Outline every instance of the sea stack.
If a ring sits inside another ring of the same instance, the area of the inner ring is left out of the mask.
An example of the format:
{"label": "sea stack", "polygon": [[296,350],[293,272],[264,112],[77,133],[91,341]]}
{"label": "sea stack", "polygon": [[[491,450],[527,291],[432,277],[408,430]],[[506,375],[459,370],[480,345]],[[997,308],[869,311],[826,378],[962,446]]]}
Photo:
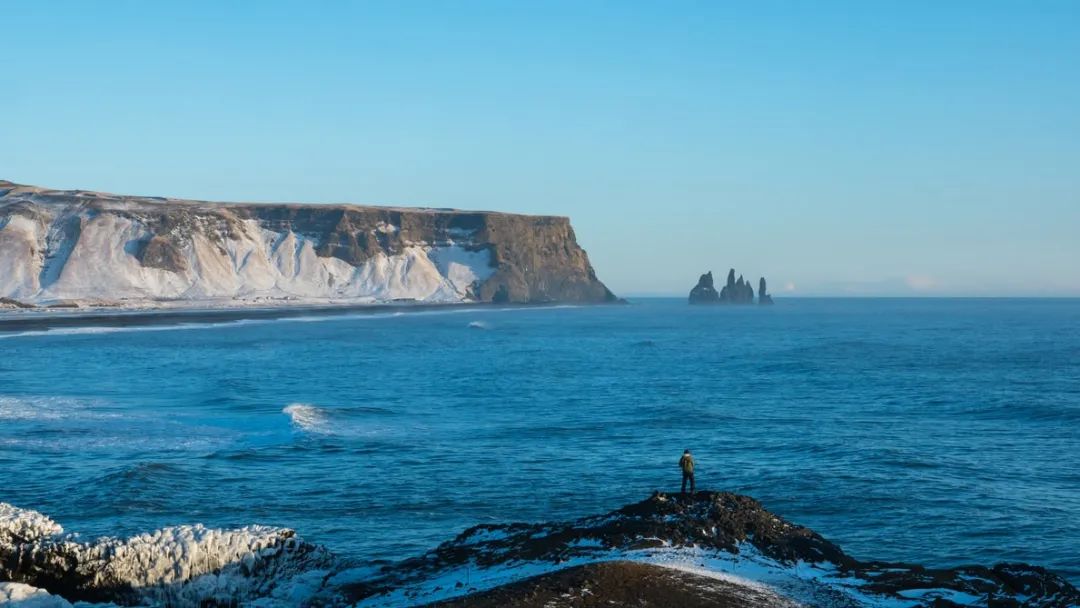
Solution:
{"label": "sea stack", "polygon": [[698,284],[689,293],[689,304],[713,304],[719,302],[720,295],[716,290],[714,286],[714,280],[711,271],[700,276]]}
{"label": "sea stack", "polygon": [[759,281],[758,302],[761,305],[770,305],[774,303],[771,297],[767,292],[766,279],[762,276]]}
{"label": "sea stack", "polygon": [[[735,269],[730,269],[725,284],[717,294],[711,271],[700,276],[698,283],[691,291],[688,300],[690,304],[754,304],[754,290],[750,283],[741,275],[736,278]],[[766,280],[762,276],[759,282],[759,304],[773,304],[771,296],[766,293]]]}

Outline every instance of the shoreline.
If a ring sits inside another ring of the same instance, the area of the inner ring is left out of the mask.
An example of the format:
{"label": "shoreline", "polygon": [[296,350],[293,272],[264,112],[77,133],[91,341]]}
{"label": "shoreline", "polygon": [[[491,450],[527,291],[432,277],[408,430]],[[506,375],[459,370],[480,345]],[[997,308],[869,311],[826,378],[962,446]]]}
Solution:
{"label": "shoreline", "polygon": [[309,317],[329,317],[353,315],[374,315],[390,313],[411,313],[437,311],[451,311],[522,309],[538,309],[580,305],[557,302],[528,304],[522,303],[462,302],[458,303],[386,302],[380,303],[319,304],[304,303],[270,306],[259,305],[210,307],[130,308],[88,307],[84,309],[23,309],[0,312],[0,335],[24,332],[47,332],[52,330],[91,327],[124,328],[181,325],[226,323],[240,321],[265,321]]}

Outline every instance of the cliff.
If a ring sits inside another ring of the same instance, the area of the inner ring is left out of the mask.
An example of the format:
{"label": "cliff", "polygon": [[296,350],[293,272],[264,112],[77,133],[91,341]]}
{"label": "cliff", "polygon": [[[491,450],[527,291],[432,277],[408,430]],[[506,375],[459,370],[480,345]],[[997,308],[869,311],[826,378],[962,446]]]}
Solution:
{"label": "cliff", "polygon": [[140,304],[219,301],[249,303],[296,301],[325,302],[376,302],[402,300],[433,302],[607,302],[615,297],[597,278],[586,253],[578,244],[568,218],[440,209],[328,205],[221,203],[88,192],[52,190],[0,181],[0,298],[37,305],[64,302]]}

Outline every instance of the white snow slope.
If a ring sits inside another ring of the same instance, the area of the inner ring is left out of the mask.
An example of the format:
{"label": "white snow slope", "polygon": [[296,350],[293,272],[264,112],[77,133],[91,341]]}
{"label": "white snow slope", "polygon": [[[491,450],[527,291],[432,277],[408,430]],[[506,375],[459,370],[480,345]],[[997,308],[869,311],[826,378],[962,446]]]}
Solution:
{"label": "white snow slope", "polygon": [[[389,255],[379,250],[356,267],[336,257],[317,255],[318,237],[294,232],[286,221],[274,224],[233,214],[227,205],[216,206],[161,202],[153,203],[94,198],[92,205],[77,200],[44,200],[29,188],[25,195],[10,192],[0,200],[0,296],[32,304],[47,304],[63,301],[137,304],[168,301],[229,301],[254,303],[272,301],[338,302],[375,302],[402,299],[441,303],[463,302],[473,299],[474,287],[494,273],[490,251],[471,242],[471,234],[456,231],[425,241],[408,240]],[[154,236],[165,236],[174,244],[181,260],[178,272],[142,264],[138,251]],[[177,210],[184,214],[185,225],[163,235],[155,233],[149,223]],[[396,232],[395,226],[381,225],[370,228],[372,240]]]}

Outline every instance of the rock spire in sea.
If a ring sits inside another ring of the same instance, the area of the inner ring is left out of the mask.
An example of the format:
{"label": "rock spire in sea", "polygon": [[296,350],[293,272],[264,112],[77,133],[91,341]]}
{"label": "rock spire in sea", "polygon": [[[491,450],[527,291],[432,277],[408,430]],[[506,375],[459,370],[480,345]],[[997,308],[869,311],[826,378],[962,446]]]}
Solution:
{"label": "rock spire in sea", "polygon": [[[753,286],[740,274],[736,280],[735,270],[731,268],[728,274],[725,284],[718,293],[715,288],[711,271],[700,276],[698,284],[690,291],[689,298],[689,304],[751,304],[755,302]],[[772,297],[766,293],[766,278],[761,277],[759,283],[759,289],[758,304],[773,304]]]}

